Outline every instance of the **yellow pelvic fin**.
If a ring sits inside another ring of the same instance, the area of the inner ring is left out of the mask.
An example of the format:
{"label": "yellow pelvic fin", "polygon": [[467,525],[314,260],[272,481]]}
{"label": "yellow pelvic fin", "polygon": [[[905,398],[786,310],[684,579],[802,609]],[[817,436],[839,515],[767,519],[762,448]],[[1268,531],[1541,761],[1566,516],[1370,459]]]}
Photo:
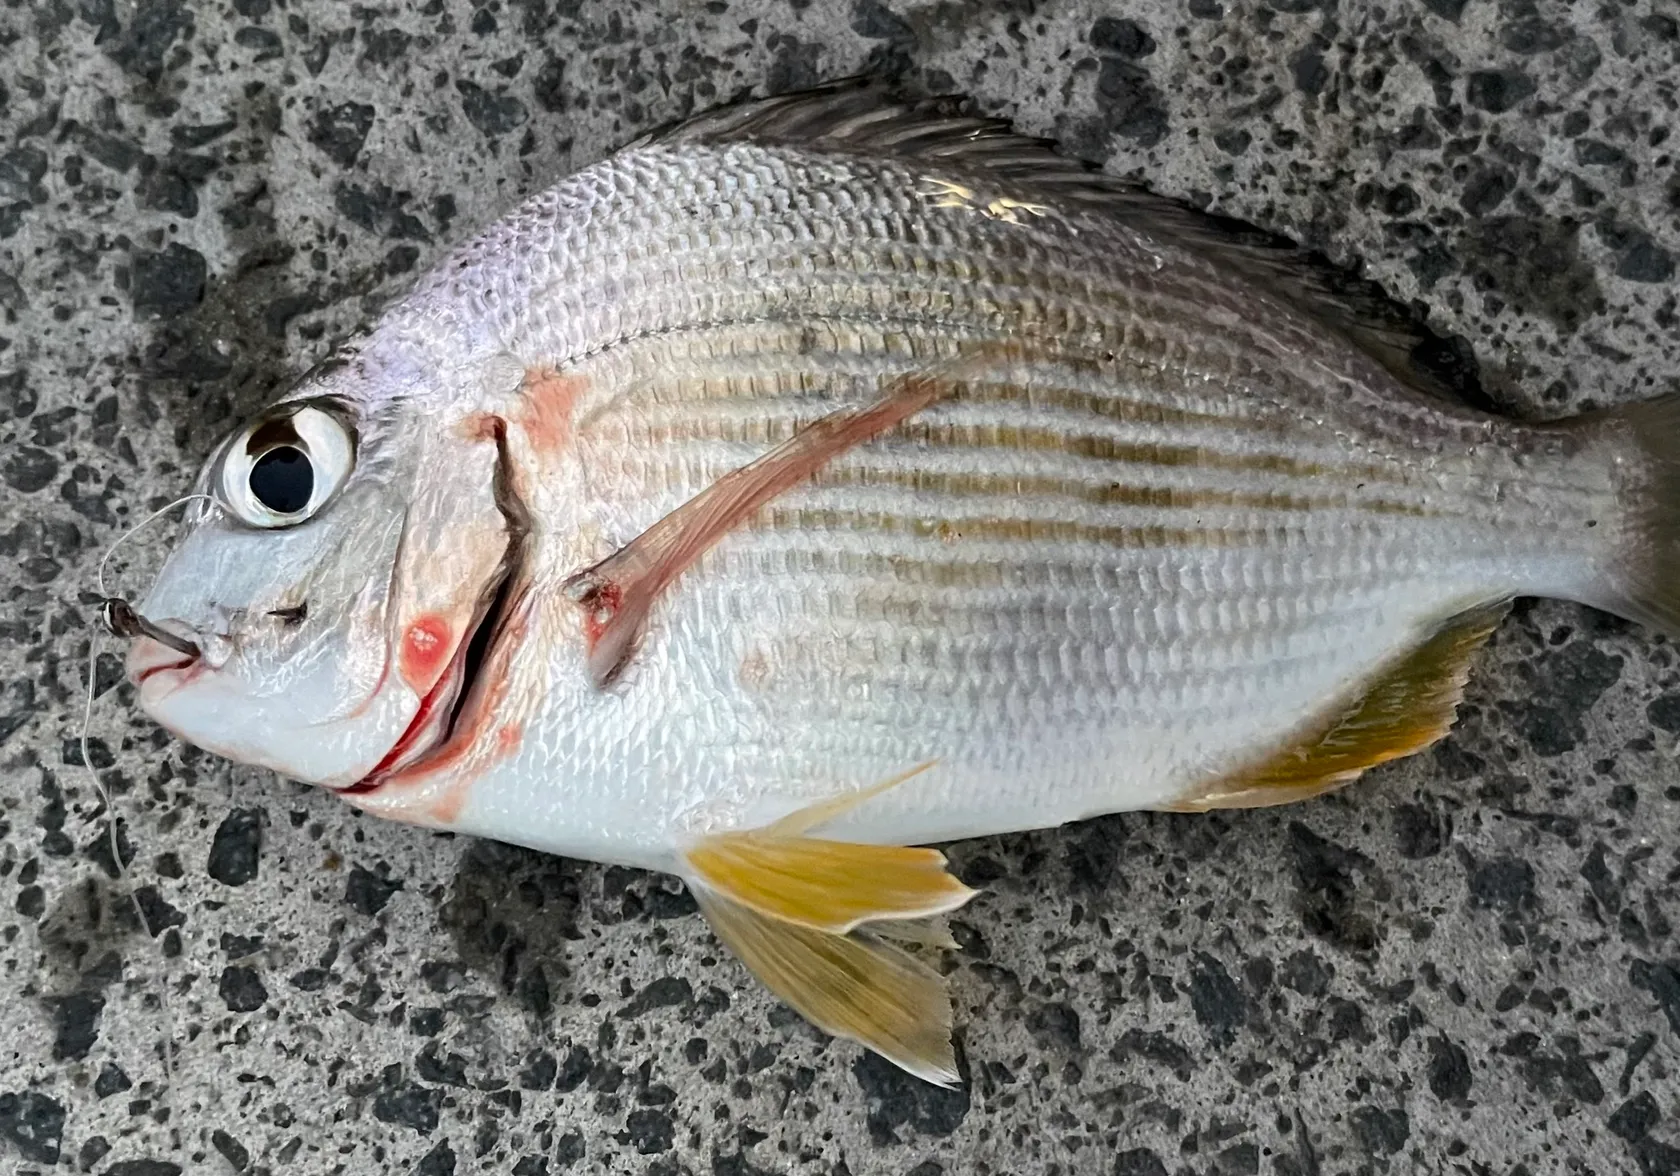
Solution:
{"label": "yellow pelvic fin", "polygon": [[807,832],[932,766],[930,762],[867,789],[802,809],[764,829],[713,835],[687,851],[687,863],[693,875],[713,891],[768,918],[834,934],[844,934],[875,920],[916,920],[948,912],[966,903],[976,893],[946,871],[946,858],[939,851],[926,848],[849,843],[804,836]]}
{"label": "yellow pelvic fin", "polygon": [[864,789],[799,809],[768,826],[764,833],[785,837],[801,836],[841,816],[871,799],[905,782],[935,766],[938,760],[930,760]]}
{"label": "yellow pelvic fin", "polygon": [[1468,680],[1471,658],[1497,628],[1510,606],[1508,599],[1466,610],[1442,623],[1433,634],[1380,670],[1349,700],[1336,707],[1281,750],[1258,764],[1194,790],[1164,808],[1173,811],[1204,811],[1215,808],[1270,806],[1305,799],[1349,783],[1373,766],[1420,751],[1447,735]]}
{"label": "yellow pelvic fin", "polygon": [[936,973],[887,939],[941,949],[956,946],[938,917],[966,903],[976,892],[947,872],[945,856],[934,849],[849,843],[807,836],[811,831],[932,766],[931,761],[869,788],[804,808],[762,829],[708,837],[686,853],[687,874],[698,903],[718,935],[775,994],[824,1031],[858,1041],[920,1078],[946,1086],[958,1080],[950,1041],[951,1011],[945,983]]}
{"label": "yellow pelvic fin", "polygon": [[811,838],[779,838],[759,833],[714,836],[688,852],[688,864],[694,875],[715,891],[769,918],[834,934],[843,934],[874,920],[912,920],[948,912],[966,903],[975,892],[947,872],[945,855],[934,849],[845,843]]}
{"label": "yellow pelvic fin", "polygon": [[772,992],[815,1025],[831,1034],[858,1041],[919,1078],[943,1086],[953,1086],[959,1079],[951,1042],[952,1013],[946,983],[937,973],[902,950],[866,935],[837,935],[777,920],[697,885],[693,888],[698,904],[716,933]]}
{"label": "yellow pelvic fin", "polygon": [[958,950],[960,946],[951,933],[948,921],[942,915],[929,918],[916,920],[890,920],[872,921],[867,928],[869,935],[882,940],[889,940],[912,947],[934,950]]}

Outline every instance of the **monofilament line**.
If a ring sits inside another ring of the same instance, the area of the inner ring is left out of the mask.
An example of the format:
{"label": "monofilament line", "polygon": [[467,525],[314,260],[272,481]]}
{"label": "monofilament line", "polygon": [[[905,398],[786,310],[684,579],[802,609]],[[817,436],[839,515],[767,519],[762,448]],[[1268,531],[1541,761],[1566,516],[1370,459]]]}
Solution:
{"label": "monofilament line", "polygon": [[[101,635],[97,630],[90,634],[87,670],[87,689],[79,742],[82,764],[104,808],[108,841],[117,883],[126,886],[129,880],[128,868],[122,853],[114,797],[93,766],[89,743],[92,710],[97,691],[98,655],[100,651]],[[165,1073],[165,1083],[162,1100],[173,1129],[176,1122],[173,1101],[175,1029],[169,997],[168,970],[165,964],[159,987],[159,1001],[164,1020],[163,1060]],[[129,886],[128,897],[140,927],[149,939],[156,935],[136,891]]]}
{"label": "monofilament line", "polygon": [[[104,809],[109,846],[117,882],[126,887],[129,880],[127,865],[122,854],[117,814],[113,795],[94,767],[90,750],[90,732],[94,702],[97,695],[98,663],[102,635],[96,630],[90,634],[86,679],[86,692],[79,741],[82,764]],[[162,1101],[172,1132],[180,1128],[173,1103],[175,1027],[169,995],[168,968],[164,965],[159,991],[159,1001],[164,1020],[163,1058],[165,1079]],[[212,496],[197,493],[184,496],[152,512],[117,538],[103,555],[97,567],[96,583],[102,601],[110,598],[106,583],[106,569],[114,553],[139,531],[187,502],[201,500],[216,503]],[[149,939],[156,935],[136,891],[129,887],[128,896],[140,927]]]}
{"label": "monofilament line", "polygon": [[108,597],[105,575],[109,562],[119,548],[142,530],[184,504],[194,501],[204,501],[215,507],[219,501],[212,495],[201,493],[192,493],[183,496],[153,511],[129,528],[114,541],[103,555],[97,567],[96,580],[99,595],[103,598]]}

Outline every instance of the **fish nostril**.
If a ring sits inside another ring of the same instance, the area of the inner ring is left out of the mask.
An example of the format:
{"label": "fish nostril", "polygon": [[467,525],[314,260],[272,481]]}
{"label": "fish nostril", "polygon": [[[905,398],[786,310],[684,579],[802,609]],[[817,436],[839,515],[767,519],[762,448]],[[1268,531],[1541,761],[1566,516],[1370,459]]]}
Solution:
{"label": "fish nostril", "polygon": [[285,627],[292,628],[302,623],[307,617],[307,602],[303,602],[295,606],[277,609],[268,611],[267,615],[279,619]]}

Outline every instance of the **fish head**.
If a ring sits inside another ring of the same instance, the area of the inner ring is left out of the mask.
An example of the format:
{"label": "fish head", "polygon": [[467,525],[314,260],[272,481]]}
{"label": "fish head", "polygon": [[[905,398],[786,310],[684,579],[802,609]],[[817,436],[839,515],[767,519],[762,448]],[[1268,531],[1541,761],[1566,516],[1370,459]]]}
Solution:
{"label": "fish head", "polygon": [[468,680],[475,635],[485,628],[511,574],[521,528],[498,477],[501,435],[463,411],[445,411],[420,383],[445,378],[435,373],[414,375],[401,387],[367,363],[348,361],[312,375],[274,405],[227,436],[205,464],[186,527],[139,610],[149,623],[198,646],[196,657],[145,635],[132,642],[126,663],[143,711],[180,738],[234,761],[263,766],[304,781],[344,790],[424,754],[445,737]]}

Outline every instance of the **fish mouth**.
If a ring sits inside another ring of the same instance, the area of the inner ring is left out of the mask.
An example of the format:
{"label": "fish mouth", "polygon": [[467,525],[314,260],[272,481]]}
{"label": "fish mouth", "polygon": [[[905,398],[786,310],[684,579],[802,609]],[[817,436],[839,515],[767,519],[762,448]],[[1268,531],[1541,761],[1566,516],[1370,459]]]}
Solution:
{"label": "fish mouth", "polygon": [[136,644],[145,643],[131,659],[136,667],[131,673],[131,682],[137,687],[144,686],[148,680],[165,671],[188,669],[201,660],[193,657],[186,657],[147,637],[136,638]]}
{"label": "fish mouth", "polygon": [[494,484],[495,502],[507,525],[508,541],[496,572],[481,595],[469,627],[436,684],[425,694],[407,728],[381,760],[361,779],[337,790],[343,794],[366,794],[399,777],[420,776],[461,756],[485,726],[486,712],[494,705],[490,667],[505,666],[504,647],[511,629],[516,628],[527,596],[526,547],[531,528],[529,513],[512,489],[511,461],[506,443],[505,423],[498,419],[492,427],[498,454]]}
{"label": "fish mouth", "polygon": [[[194,680],[208,668],[203,654],[190,655],[143,632],[131,639],[125,655],[125,672],[131,684],[142,691],[142,699],[155,699]],[[158,625],[169,635],[191,640],[199,636],[188,623],[171,618]],[[172,676],[158,681],[163,674]]]}

